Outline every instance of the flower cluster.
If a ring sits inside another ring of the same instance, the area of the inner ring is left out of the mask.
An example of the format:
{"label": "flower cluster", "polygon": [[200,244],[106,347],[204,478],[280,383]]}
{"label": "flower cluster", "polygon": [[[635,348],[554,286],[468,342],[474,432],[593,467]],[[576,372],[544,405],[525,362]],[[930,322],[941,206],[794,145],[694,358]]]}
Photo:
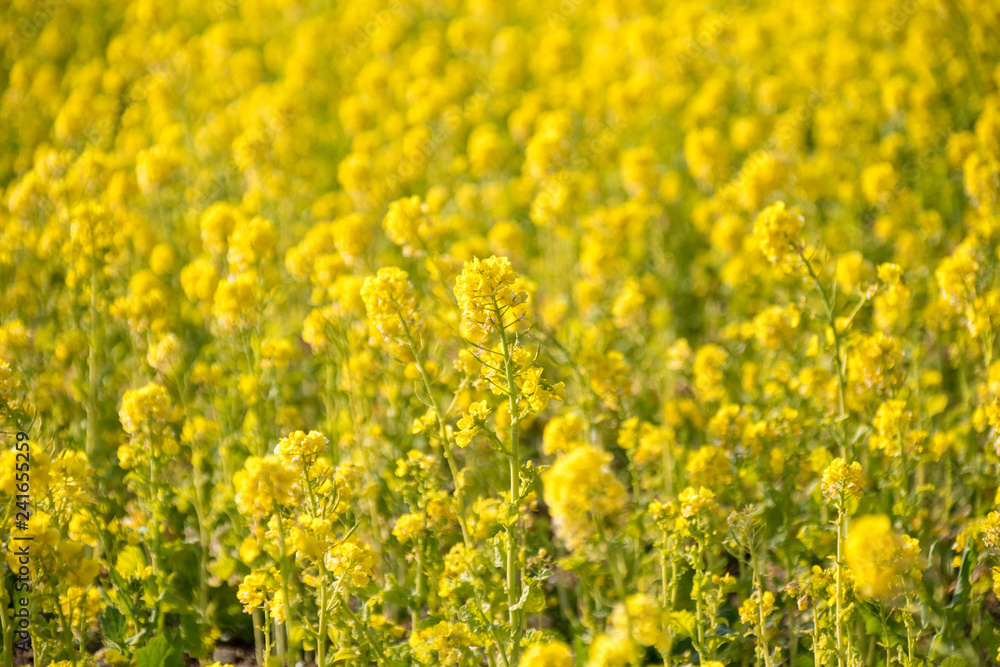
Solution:
{"label": "flower cluster", "polygon": [[23,618],[18,579],[28,568],[33,655],[16,648],[16,624],[0,622],[0,664],[202,665],[237,651],[241,664],[534,666],[931,665],[983,661],[997,652],[1000,543],[997,485],[1000,418],[1000,0],[929,2],[439,2],[202,2],[14,0],[0,4],[0,495],[9,543],[31,543],[29,565],[7,553],[0,606]]}

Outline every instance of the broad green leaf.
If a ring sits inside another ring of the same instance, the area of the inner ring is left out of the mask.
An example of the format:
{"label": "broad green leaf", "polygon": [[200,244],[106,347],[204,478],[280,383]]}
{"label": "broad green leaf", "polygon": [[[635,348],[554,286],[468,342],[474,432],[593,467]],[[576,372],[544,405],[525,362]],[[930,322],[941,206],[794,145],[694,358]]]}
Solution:
{"label": "broad green leaf", "polygon": [[865,624],[865,629],[867,634],[876,637],[881,637],[883,633],[883,627],[882,620],[874,606],[868,602],[862,602],[856,607],[861,614]]}
{"label": "broad green leaf", "polygon": [[134,579],[142,579],[149,576],[145,552],[139,546],[126,546],[119,554],[116,563],[115,569],[120,576],[127,580]]}
{"label": "broad green leaf", "polygon": [[127,619],[116,606],[108,606],[100,613],[100,622],[102,631],[105,637],[115,643],[120,643],[124,640],[127,629]]}
{"label": "broad green leaf", "polygon": [[673,629],[678,635],[678,638],[683,637],[691,637],[695,635],[695,617],[693,613],[689,611],[676,611],[669,614],[668,622]]}
{"label": "broad green leaf", "polygon": [[939,663],[939,667],[970,667],[968,660],[960,656],[951,656]]}
{"label": "broad green leaf", "polygon": [[185,661],[181,653],[172,646],[170,641],[165,636],[161,635],[154,638],[145,646],[135,653],[135,658],[137,662],[137,667],[186,667]]}
{"label": "broad green leaf", "polygon": [[338,650],[331,658],[333,662],[349,660],[357,660],[360,656],[359,652],[352,648],[345,647]]}

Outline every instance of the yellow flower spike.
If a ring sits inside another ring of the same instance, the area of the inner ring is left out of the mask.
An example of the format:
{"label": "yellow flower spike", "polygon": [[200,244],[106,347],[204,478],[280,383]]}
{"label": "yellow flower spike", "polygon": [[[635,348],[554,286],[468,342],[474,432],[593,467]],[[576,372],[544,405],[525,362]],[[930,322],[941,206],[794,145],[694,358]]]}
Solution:
{"label": "yellow flower spike", "polygon": [[823,473],[822,482],[822,489],[824,496],[831,499],[839,497],[848,498],[861,498],[864,480],[860,463],[854,462],[848,465],[842,458],[835,458]]}
{"label": "yellow flower spike", "polygon": [[776,202],[759,213],[754,222],[753,229],[753,235],[766,258],[773,264],[780,263],[802,248],[802,241],[798,238],[804,224],[803,215],[786,211],[785,202]]}
{"label": "yellow flower spike", "polygon": [[124,395],[119,413],[122,426],[129,435],[136,435],[144,426],[157,431],[169,417],[171,412],[170,398],[164,387],[158,384],[151,383],[139,389],[129,391]]}
{"label": "yellow flower spike", "polygon": [[486,426],[486,419],[492,411],[485,401],[481,401],[470,405],[466,413],[458,420],[457,425],[460,430],[455,435],[455,442],[460,447],[466,447],[471,441],[475,433]]}
{"label": "yellow flower spike", "polygon": [[219,282],[215,291],[213,313],[221,330],[227,332],[232,332],[248,328],[256,324],[258,320],[259,302],[256,277],[252,274],[243,273],[241,274],[230,274],[226,279]]}
{"label": "yellow flower spike", "polygon": [[905,541],[891,529],[890,520],[886,515],[870,515],[859,518],[852,522],[845,550],[845,559],[854,579],[855,589],[865,598],[891,601],[909,588],[909,577],[915,578],[912,572],[919,571],[919,546],[913,541]]}
{"label": "yellow flower spike", "polygon": [[463,270],[456,280],[454,291],[464,321],[475,341],[479,342],[499,327],[510,326],[514,319],[512,310],[526,300],[526,293],[513,290],[516,276],[507,258],[494,256],[481,260],[477,258],[465,263]]}
{"label": "yellow flower spike", "polygon": [[567,644],[557,640],[544,643],[537,643],[528,647],[523,654],[519,663],[519,667],[571,667],[575,664],[573,652]]}
{"label": "yellow flower spike", "polygon": [[242,513],[261,518],[268,516],[277,506],[296,505],[299,501],[302,492],[297,488],[298,473],[288,465],[282,457],[275,455],[269,455],[264,457],[251,456],[246,460],[244,469],[236,473],[233,482],[236,491],[235,498],[237,506]]}
{"label": "yellow flower spike", "polygon": [[589,445],[584,445],[560,457],[551,468],[543,473],[544,497],[552,515],[555,533],[573,549],[594,533],[594,526],[591,518],[601,521],[612,517],[625,508],[627,501],[626,489],[610,468],[611,455]]}
{"label": "yellow flower spike", "polygon": [[404,338],[408,335],[416,338],[420,330],[421,320],[416,308],[416,299],[406,271],[393,267],[379,269],[376,276],[366,278],[361,289],[361,296],[364,301],[369,320],[386,341]]}

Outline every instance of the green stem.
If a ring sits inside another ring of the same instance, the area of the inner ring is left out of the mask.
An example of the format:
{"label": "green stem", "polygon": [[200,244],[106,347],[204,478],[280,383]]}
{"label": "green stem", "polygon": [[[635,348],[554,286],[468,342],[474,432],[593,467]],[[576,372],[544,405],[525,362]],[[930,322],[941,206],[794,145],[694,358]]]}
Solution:
{"label": "green stem", "polygon": [[349,603],[345,600],[341,607],[346,613],[357,628],[363,631],[367,643],[373,649],[377,656],[379,665],[392,665],[385,655],[379,643],[372,636],[368,624],[359,619],[354,611],[350,609]]}
{"label": "green stem", "polygon": [[888,628],[885,610],[884,606],[880,603],[879,608],[883,631],[883,641],[886,654],[886,667],[890,667],[891,663],[891,659]]}
{"label": "green stem", "polygon": [[759,559],[756,554],[752,554],[752,564],[754,584],[757,591],[758,600],[757,601],[759,630],[758,637],[764,657],[765,667],[772,667],[772,663],[766,633],[766,623],[763,600],[764,591],[759,570]]}
{"label": "green stem", "polygon": [[827,323],[831,330],[834,342],[835,361],[834,365],[837,375],[838,397],[838,422],[840,427],[841,455],[846,459],[848,455],[847,429],[846,418],[846,379],[842,349],[842,343],[840,333],[837,329],[834,300],[825,290],[819,277],[801,249],[799,254],[814,285],[822,298],[827,313]]}
{"label": "green stem", "polygon": [[[357,398],[354,391],[353,381],[348,365],[349,345],[345,335],[343,365],[348,397],[348,403],[355,440],[362,457],[362,461],[366,472],[370,477],[373,485],[378,482],[378,478],[374,471],[379,469],[371,464],[368,448],[365,444],[358,415],[361,411],[356,404]],[[381,567],[383,551],[382,545],[385,540],[384,527],[378,508],[377,500],[374,494],[369,493],[367,499],[370,518],[372,525],[373,548],[378,555],[378,562]]]}
{"label": "green stem", "polygon": [[[520,451],[517,397],[519,390],[516,384],[511,349],[498,304],[494,298],[498,324],[497,328],[500,335],[503,355],[511,419],[509,463],[510,475],[510,500],[515,511],[519,511],[520,480]],[[506,576],[508,593],[509,622],[511,626],[511,640],[509,665],[515,665],[519,662],[523,614],[514,608],[520,596],[520,576],[518,560],[519,528],[519,516],[510,526],[508,535],[507,564]]]}
{"label": "green stem", "polygon": [[[418,369],[428,399],[437,416],[439,436],[455,489],[455,493],[459,506],[459,521],[465,547],[471,550],[473,546],[472,538],[467,525],[467,516],[464,484],[453,455],[453,447],[445,421],[445,415],[441,412],[437,398],[432,389],[429,375],[427,374],[420,351],[404,319],[400,314],[400,322],[414,357],[414,362]],[[494,625],[490,624],[492,634],[500,656],[505,667],[511,667],[508,658],[501,648],[501,642],[498,630]],[[483,609],[479,588],[473,587],[473,592],[477,608]],[[417,628],[414,622],[413,629]]]}
{"label": "green stem", "polygon": [[697,593],[695,594],[696,618],[695,617],[698,644],[696,648],[699,654],[699,660],[703,661],[711,656],[706,656],[704,633],[703,603],[704,588],[708,578],[705,574],[703,562],[703,549],[698,544],[695,559],[696,566],[694,576],[697,583]]}
{"label": "green stem", "polygon": [[594,517],[599,540],[603,543],[608,553],[608,559],[616,591],[624,610],[626,620],[628,636],[630,643],[635,641],[635,636],[632,616],[628,607],[628,598],[624,580],[626,568],[623,556],[623,550],[616,549],[612,541],[608,540],[604,532],[600,519]]}
{"label": "green stem", "polygon": [[[150,527],[151,533],[151,561],[152,573],[155,580],[159,581],[161,569],[160,565],[161,561],[161,522],[164,518],[158,482],[158,468],[156,455],[150,450],[149,455],[150,485],[152,492],[152,519]],[[154,602],[153,612],[156,617],[156,624],[157,632],[163,634],[165,627],[165,620],[159,599]],[[151,437],[148,443],[152,450]]]}
{"label": "green stem", "polygon": [[412,612],[411,631],[416,632],[424,595],[424,564],[425,538],[421,537],[418,542],[418,549],[416,563],[416,580],[415,584],[416,588]]}
{"label": "green stem", "polygon": [[326,579],[324,576],[320,589],[319,610],[319,614],[317,636],[317,667],[326,667],[326,643],[328,638],[326,628],[327,621],[326,614],[327,601],[326,600],[327,586]]}
{"label": "green stem", "polygon": [[842,570],[843,532],[843,511],[841,507],[838,507],[837,528],[837,549],[836,572],[836,617],[835,622],[837,655],[838,667],[843,667],[844,659],[842,633],[842,603],[843,593]]}
{"label": "green stem", "polygon": [[[295,632],[295,621],[289,583],[290,577],[288,552],[287,554],[286,535],[283,525],[283,521],[280,508],[276,513],[279,532],[279,545],[281,561],[281,582],[284,601],[285,621],[282,625],[288,640],[287,645],[289,652],[294,652]],[[280,631],[277,632],[280,638]]]}
{"label": "green stem", "polygon": [[205,503],[202,474],[200,467],[200,457],[193,457],[193,474],[196,493],[196,517],[198,522],[200,547],[201,551],[199,558],[199,610],[203,621],[207,622],[208,590],[208,560],[210,544],[207,522],[208,513]]}

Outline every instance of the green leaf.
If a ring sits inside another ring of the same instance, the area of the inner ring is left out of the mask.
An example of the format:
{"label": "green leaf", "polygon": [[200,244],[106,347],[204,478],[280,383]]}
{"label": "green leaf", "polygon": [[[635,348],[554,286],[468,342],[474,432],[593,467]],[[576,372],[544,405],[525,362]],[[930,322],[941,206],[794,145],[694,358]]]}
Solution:
{"label": "green leaf", "polygon": [[113,568],[109,572],[111,579],[119,593],[121,593],[121,599],[125,604],[125,612],[130,620],[135,620],[135,611],[129,596],[129,586],[125,579]]}
{"label": "green leaf", "polygon": [[381,593],[381,597],[384,602],[406,608],[410,606],[412,599],[410,592],[397,584],[393,584]]}
{"label": "green leaf", "polygon": [[695,617],[693,613],[689,611],[676,611],[669,614],[668,622],[673,629],[678,635],[678,638],[685,637],[693,637],[695,634]]}
{"label": "green leaf", "polygon": [[530,595],[531,589],[530,585],[525,585],[521,593],[519,600],[512,606],[510,608],[511,611],[518,610],[522,608]]}
{"label": "green leaf", "polygon": [[357,660],[360,656],[357,650],[350,648],[341,648],[331,658],[332,662],[335,662],[347,660]]}
{"label": "green leaf", "polygon": [[970,667],[969,661],[963,657],[959,656],[951,656],[942,661],[939,665],[939,667]]}
{"label": "green leaf", "polygon": [[206,657],[209,653],[211,639],[207,627],[203,626],[199,614],[193,612],[181,614],[180,619],[180,639],[184,652],[193,657]]}
{"label": "green leaf", "polygon": [[148,644],[134,654],[137,662],[137,667],[186,667],[185,661],[181,653],[174,648],[165,636],[161,635],[151,640]]}
{"label": "green leaf", "polygon": [[127,630],[127,619],[116,606],[108,606],[100,613],[100,621],[101,627],[104,637],[116,644],[121,644],[125,638],[125,634]]}
{"label": "green leaf", "polygon": [[116,562],[115,569],[119,575],[125,579],[143,579],[146,575],[147,562],[145,554],[141,548],[137,546],[127,546],[119,554]]}
{"label": "green leaf", "polygon": [[957,578],[955,591],[951,601],[946,607],[946,609],[958,608],[964,612],[971,586],[970,577],[971,571],[975,564],[973,560],[972,540],[970,540],[965,549],[962,558]]}
{"label": "green leaf", "polygon": [[490,632],[493,627],[489,622],[483,612],[477,610],[473,601],[470,600],[458,610],[458,618],[471,628],[475,632],[482,634]]}
{"label": "green leaf", "polygon": [[546,608],[546,602],[544,593],[540,586],[531,586],[530,588],[528,600],[524,603],[525,612],[528,614],[537,614]]}
{"label": "green leaf", "polygon": [[862,602],[856,607],[861,614],[865,623],[865,630],[868,635],[878,637],[882,637],[883,633],[883,625],[882,620],[878,613],[877,609],[869,602]]}
{"label": "green leaf", "polygon": [[172,589],[193,605],[196,599],[199,586],[198,573],[200,569],[200,564],[196,545],[188,543],[174,543],[164,549],[166,558],[171,565]]}

